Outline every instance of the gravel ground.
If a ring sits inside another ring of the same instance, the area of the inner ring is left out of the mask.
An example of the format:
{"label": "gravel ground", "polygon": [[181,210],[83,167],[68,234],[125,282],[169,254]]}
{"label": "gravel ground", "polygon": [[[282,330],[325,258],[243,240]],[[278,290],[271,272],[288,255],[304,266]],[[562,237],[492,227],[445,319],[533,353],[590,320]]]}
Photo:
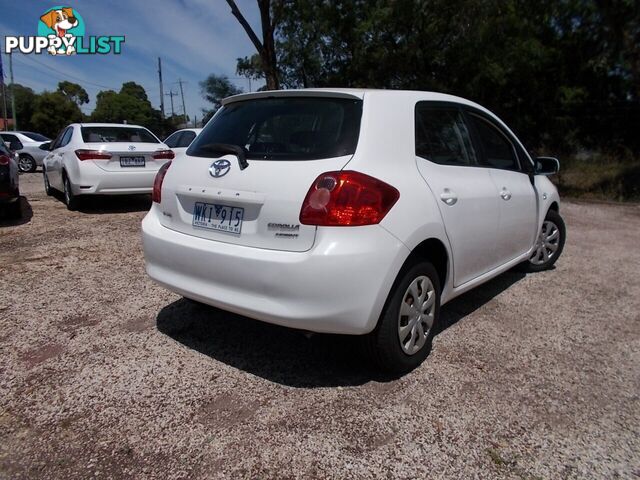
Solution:
{"label": "gravel ground", "polygon": [[149,206],[149,198],[96,199],[78,212],[68,212],[59,200],[44,196],[39,173],[21,176],[27,216],[19,225],[0,222],[0,478],[428,478],[555,479],[640,477],[640,247],[640,207],[566,202],[561,209],[570,231],[565,251],[554,271],[525,275],[509,272],[443,307],[443,328],[426,363],[412,373],[397,379],[381,377],[364,365],[353,338],[305,335],[192,304],[153,284],[144,273],[139,224]]}

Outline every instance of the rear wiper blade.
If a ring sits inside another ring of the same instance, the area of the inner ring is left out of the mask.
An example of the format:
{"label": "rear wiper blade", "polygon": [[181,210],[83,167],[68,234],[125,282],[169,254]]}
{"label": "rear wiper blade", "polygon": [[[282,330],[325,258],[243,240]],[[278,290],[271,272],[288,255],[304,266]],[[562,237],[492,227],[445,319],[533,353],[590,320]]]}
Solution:
{"label": "rear wiper blade", "polygon": [[243,170],[249,166],[246,157],[245,149],[241,146],[231,144],[215,143],[210,144],[206,144],[200,147],[200,148],[216,152],[232,154],[237,157],[240,169]]}

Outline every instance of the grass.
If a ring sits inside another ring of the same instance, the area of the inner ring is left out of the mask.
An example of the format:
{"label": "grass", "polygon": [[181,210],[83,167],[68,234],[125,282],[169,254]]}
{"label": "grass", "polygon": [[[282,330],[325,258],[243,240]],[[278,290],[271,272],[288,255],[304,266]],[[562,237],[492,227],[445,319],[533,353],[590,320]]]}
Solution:
{"label": "grass", "polygon": [[640,202],[640,158],[619,158],[608,155],[593,155],[588,158],[581,158],[571,157],[560,160],[561,166],[559,174],[550,178],[558,187],[561,195],[576,198],[611,201],[628,202]]}

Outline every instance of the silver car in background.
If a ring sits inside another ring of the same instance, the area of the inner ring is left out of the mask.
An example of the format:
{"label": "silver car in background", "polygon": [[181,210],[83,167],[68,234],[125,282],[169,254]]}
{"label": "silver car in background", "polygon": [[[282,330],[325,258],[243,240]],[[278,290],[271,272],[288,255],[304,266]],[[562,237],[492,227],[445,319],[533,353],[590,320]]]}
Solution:
{"label": "silver car in background", "polygon": [[47,155],[47,151],[40,149],[41,145],[51,140],[45,136],[34,132],[24,131],[2,131],[0,135],[3,141],[10,145],[11,150],[18,153],[18,167],[21,172],[35,172],[38,166],[42,166],[43,159]]}

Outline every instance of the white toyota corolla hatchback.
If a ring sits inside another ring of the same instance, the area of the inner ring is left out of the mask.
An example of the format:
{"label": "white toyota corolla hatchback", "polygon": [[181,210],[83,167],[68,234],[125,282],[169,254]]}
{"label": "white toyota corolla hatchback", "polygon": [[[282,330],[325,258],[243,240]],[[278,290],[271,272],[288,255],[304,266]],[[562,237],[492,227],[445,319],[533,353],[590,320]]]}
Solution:
{"label": "white toyota corolla hatchback", "polygon": [[142,224],[147,272],[156,282],[188,298],[260,320],[308,331],[363,335],[374,360],[385,369],[403,373],[417,366],[428,354],[442,304],[518,264],[532,272],[550,268],[561,254],[565,237],[557,190],[546,176],[558,171],[558,161],[551,158],[532,159],[510,129],[488,110],[463,98],[427,92],[330,89],[256,92],[228,98],[187,151],[185,161],[164,164],[154,182],[152,207]]}
{"label": "white toyota corolla hatchback", "polygon": [[76,209],[82,196],[101,194],[138,194],[151,193],[155,175],[164,164],[174,158],[174,153],[146,128],[134,125],[116,124],[83,123],[68,125],[53,142],[41,146],[49,151],[43,162],[44,183],[47,194],[51,194],[53,189],[63,192],[66,205],[70,209]]}

